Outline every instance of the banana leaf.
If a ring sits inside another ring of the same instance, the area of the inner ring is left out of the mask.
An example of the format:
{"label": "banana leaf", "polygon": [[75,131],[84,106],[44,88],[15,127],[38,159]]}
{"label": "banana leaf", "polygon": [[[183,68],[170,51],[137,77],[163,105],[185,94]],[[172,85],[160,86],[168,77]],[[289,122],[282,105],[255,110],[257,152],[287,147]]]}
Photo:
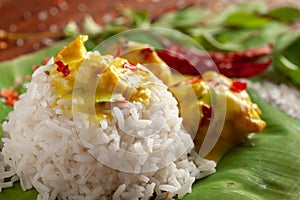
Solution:
{"label": "banana leaf", "polygon": [[[276,108],[270,106],[263,102],[252,92],[252,98],[260,107],[263,113],[262,117],[267,122],[267,126],[263,132],[255,135],[250,139],[230,151],[219,161],[216,173],[208,177],[194,183],[192,193],[184,197],[185,200],[208,199],[212,199],[216,200],[221,199],[261,200],[270,199],[274,200],[289,199],[300,199],[300,121],[290,118]],[[65,42],[56,45],[50,48],[6,62],[0,64],[0,88],[13,86],[16,77],[32,73],[31,66],[40,64],[43,57],[51,57]],[[13,199],[17,200],[26,199],[36,199],[37,193],[34,189],[24,192],[21,188],[19,183],[15,183],[14,187],[3,190],[0,194],[0,200]]]}
{"label": "banana leaf", "polygon": [[271,199],[273,200],[290,199],[300,199],[300,145],[300,121],[292,118],[286,115],[277,109],[261,101],[252,90],[252,100],[258,104],[262,111],[262,117],[267,123],[267,127],[259,134],[255,135],[244,143],[228,152],[221,160],[218,164],[216,173],[202,180],[197,181],[193,186],[193,192],[184,198],[186,200],[202,199],[204,200],[209,199],[220,200],[218,199],[261,200]]}
{"label": "banana leaf", "polygon": [[[60,42],[53,46],[49,48],[44,49],[32,54],[21,56],[19,58],[8,61],[2,62],[0,64],[0,89],[3,88],[7,88],[14,87],[16,80],[20,80],[23,77],[27,75],[31,75],[33,71],[32,68],[35,65],[41,65],[42,63],[43,58],[49,58],[55,54],[60,48],[69,42],[70,42],[70,40],[67,40]],[[2,123],[5,119],[6,118],[8,113],[12,110],[12,108],[4,103],[3,99],[0,99],[0,121],[1,125]],[[0,126],[0,137],[2,137],[2,126]],[[19,88],[14,88],[19,91],[20,89],[22,90],[19,85]]]}

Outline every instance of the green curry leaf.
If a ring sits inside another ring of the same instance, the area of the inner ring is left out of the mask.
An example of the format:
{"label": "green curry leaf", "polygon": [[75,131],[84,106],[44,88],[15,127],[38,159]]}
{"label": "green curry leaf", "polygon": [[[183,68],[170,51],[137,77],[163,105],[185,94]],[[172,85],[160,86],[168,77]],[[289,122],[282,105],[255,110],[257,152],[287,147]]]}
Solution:
{"label": "green curry leaf", "polygon": [[287,6],[283,7],[280,7],[272,10],[267,13],[267,17],[268,16],[272,18],[276,19],[283,22],[287,22],[290,23],[295,21],[300,18],[300,10],[298,8]]}
{"label": "green curry leaf", "polygon": [[274,51],[279,52],[283,51],[284,50],[290,46],[295,42],[300,39],[300,33],[298,32],[294,32],[287,30],[288,31],[284,31],[278,35],[275,42],[274,43]]}
{"label": "green curry leaf", "polygon": [[256,13],[260,14],[261,13],[265,13],[267,9],[266,3],[262,1],[259,1],[255,2],[244,2],[240,4],[234,4],[227,7],[226,7],[213,15],[212,18],[207,21],[208,24],[211,25],[223,25],[225,21],[228,17],[229,16],[237,12],[241,12],[254,13],[252,14]]}
{"label": "green curry leaf", "polygon": [[145,27],[150,25],[150,22],[149,17],[147,12],[136,10],[127,9],[123,12],[125,12],[125,15],[129,17],[131,22],[131,26],[134,27]]}
{"label": "green curry leaf", "polygon": [[285,75],[291,82],[298,86],[300,86],[300,59],[299,55],[300,41],[300,33],[285,33],[278,38],[279,45],[275,45],[277,46],[276,51],[272,54],[274,54],[274,65],[275,69],[277,69],[281,75]]}
{"label": "green curry leaf", "polygon": [[259,16],[249,12],[238,11],[240,12],[236,12],[228,16],[225,22],[228,26],[239,28],[249,28],[251,29],[256,28],[261,28],[268,24],[270,21],[270,20],[264,17]]}
{"label": "green curry leaf", "polygon": [[193,26],[199,24],[203,18],[207,13],[207,12],[201,9],[193,7],[192,7],[187,8],[182,10],[169,12],[164,15],[161,17],[155,22],[154,22],[153,26],[169,28],[176,28],[184,30],[184,28]]}
{"label": "green curry leaf", "polygon": [[290,60],[285,57],[285,56],[277,54],[274,54],[274,66],[279,72],[280,74],[285,76],[296,85],[300,86],[300,78],[299,80],[300,74],[300,65],[297,65]]}

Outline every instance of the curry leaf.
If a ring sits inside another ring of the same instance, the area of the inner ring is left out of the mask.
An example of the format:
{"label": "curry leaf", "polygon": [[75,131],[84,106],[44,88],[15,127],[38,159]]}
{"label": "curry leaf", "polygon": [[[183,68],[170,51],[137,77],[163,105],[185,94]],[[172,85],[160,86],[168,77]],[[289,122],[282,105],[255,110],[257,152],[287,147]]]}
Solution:
{"label": "curry leaf", "polygon": [[282,46],[286,48],[283,48],[279,51],[274,52],[274,66],[281,74],[286,76],[293,83],[298,86],[300,86],[300,78],[299,80],[300,74],[300,60],[299,53],[300,41],[300,37],[299,32],[297,36],[297,34],[293,34],[293,35],[289,34],[284,37],[289,37],[287,41],[287,39],[283,40],[289,45],[284,46]]}
{"label": "curry leaf", "polygon": [[274,60],[274,65],[281,75],[285,75],[290,81],[298,86],[300,86],[300,78],[299,80],[300,74],[300,67],[282,55],[276,54],[275,53]]}
{"label": "curry leaf", "polygon": [[150,22],[149,20],[148,13],[144,11],[134,10],[130,9],[126,9],[125,11],[125,15],[126,15],[130,18],[131,22],[131,26],[134,27],[144,27],[149,26]]}
{"label": "curry leaf", "polygon": [[294,40],[293,43],[292,43],[286,48],[282,51],[282,54],[288,59],[292,62],[296,64],[298,66],[300,66],[300,58],[299,53],[300,43],[300,39],[298,36],[297,40]]}
{"label": "curry leaf", "polygon": [[300,18],[300,10],[298,8],[286,6],[287,7],[281,7],[274,9],[267,13],[267,17],[268,16],[277,20],[284,22],[288,22],[290,23],[295,21]]}
{"label": "curry leaf", "polygon": [[176,17],[176,13],[178,12],[172,11],[174,12],[169,12],[165,14],[158,19],[152,23],[153,26],[158,27],[170,28],[174,28],[173,23]]}
{"label": "curry leaf", "polygon": [[225,22],[228,26],[240,28],[261,28],[268,24],[270,21],[270,20],[264,17],[259,16],[253,13],[240,11],[241,12],[236,12],[228,16]]}
{"label": "curry leaf", "polygon": [[274,44],[274,50],[278,52],[282,51],[287,48],[295,42],[300,39],[300,33],[298,32],[286,31],[284,31],[278,35]]}
{"label": "curry leaf", "polygon": [[231,43],[225,44],[227,43],[222,43],[218,41],[212,36],[209,34],[205,34],[205,33],[199,36],[194,38],[203,48],[209,51],[219,51],[223,52],[232,51],[237,51],[241,49],[241,48],[240,44],[235,43]]}
{"label": "curry leaf", "polygon": [[211,19],[208,20],[207,24],[212,25],[223,25],[226,19],[229,16],[237,12],[241,12],[256,13],[260,14],[261,13],[265,13],[267,8],[266,3],[262,1],[257,1],[259,2],[244,2],[240,4],[234,4],[227,7],[226,7],[213,15]]}
{"label": "curry leaf", "polygon": [[200,23],[203,18],[207,13],[207,12],[201,9],[193,7],[191,7],[178,11],[174,11],[167,13],[159,18],[158,20],[153,23],[153,26],[169,28],[178,28],[180,29],[196,25],[196,24]]}
{"label": "curry leaf", "polygon": [[253,30],[253,35],[248,38],[242,42],[245,48],[251,48],[263,45],[270,43],[274,44],[275,43],[278,36],[285,31],[289,30],[288,29],[287,27],[280,23],[275,22],[271,22],[267,24],[267,25],[260,29],[257,29]]}
{"label": "curry leaf", "polygon": [[245,1],[240,4],[238,4],[238,10],[252,13],[261,14],[266,12],[268,8],[268,6],[266,2],[264,1]]}
{"label": "curry leaf", "polygon": [[174,21],[173,22],[174,27],[180,28],[182,27],[186,27],[195,25],[200,22],[205,15],[206,15],[206,11],[203,10],[198,8],[192,7],[188,8],[187,8],[177,13],[177,14]]}
{"label": "curry leaf", "polygon": [[244,49],[245,42],[246,42],[250,39],[258,35],[259,34],[258,31],[250,29],[237,29],[225,28],[217,34],[215,36],[216,40],[221,43],[226,44],[233,44],[237,46],[240,46],[241,49]]}

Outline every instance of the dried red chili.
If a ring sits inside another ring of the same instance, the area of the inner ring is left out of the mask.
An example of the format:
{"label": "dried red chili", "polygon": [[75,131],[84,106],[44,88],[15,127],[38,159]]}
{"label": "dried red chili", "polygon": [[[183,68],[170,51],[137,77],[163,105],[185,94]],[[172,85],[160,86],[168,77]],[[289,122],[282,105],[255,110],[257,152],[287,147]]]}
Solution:
{"label": "dried red chili", "polygon": [[233,81],[230,87],[230,90],[235,92],[239,92],[243,91],[247,89],[247,83],[238,81]]}
{"label": "dried red chili", "polygon": [[202,109],[203,117],[201,119],[200,123],[200,127],[206,126],[205,125],[208,121],[209,123],[211,119],[212,109],[210,106],[206,105],[202,105]]}
{"label": "dried red chili", "polygon": [[14,106],[15,102],[18,100],[19,94],[19,93],[12,88],[7,89],[3,88],[2,88],[0,92],[0,97],[4,98],[5,100],[5,104],[6,104],[10,106]]}
{"label": "dried red chili", "polygon": [[268,45],[247,50],[238,52],[223,53],[215,52],[207,53],[209,54],[189,50],[176,45],[170,45],[164,50],[158,50],[157,52],[160,58],[166,62],[170,67],[183,74],[195,75],[199,75],[203,71],[213,70],[212,66],[216,65],[221,74],[233,78],[242,78],[251,77],[259,74],[266,70],[272,62],[272,58],[268,58],[268,59],[264,61],[260,61],[260,59],[271,54],[273,47],[272,45]]}
{"label": "dried red chili", "polygon": [[234,62],[225,63],[221,62],[222,63],[216,63],[217,66],[221,74],[222,74],[228,77],[235,78],[247,78],[252,77],[259,74],[263,72],[269,67],[272,62],[272,58],[269,58],[265,61],[258,62],[254,61],[248,61],[244,62],[240,61]]}
{"label": "dried red chili", "polygon": [[228,62],[247,61],[252,61],[267,55],[269,55],[271,54],[273,49],[273,45],[272,44],[268,44],[268,45],[258,47],[250,49],[244,50],[246,51],[241,51],[225,53],[213,52],[209,53],[209,54],[214,61],[217,62],[223,62],[228,63]]}
{"label": "dried red chili", "polygon": [[152,54],[153,50],[149,47],[143,49],[142,48],[140,52],[143,57],[143,59],[148,59],[151,54]]}
{"label": "dried red chili", "polygon": [[199,73],[195,67],[182,55],[178,53],[168,50],[158,50],[157,53],[160,58],[170,67],[178,72],[182,74],[197,75],[199,75]]}
{"label": "dried red chili", "polygon": [[70,71],[68,65],[65,65],[62,61],[58,61],[54,63],[57,65],[57,71],[62,73],[64,77],[67,77],[70,73]]}

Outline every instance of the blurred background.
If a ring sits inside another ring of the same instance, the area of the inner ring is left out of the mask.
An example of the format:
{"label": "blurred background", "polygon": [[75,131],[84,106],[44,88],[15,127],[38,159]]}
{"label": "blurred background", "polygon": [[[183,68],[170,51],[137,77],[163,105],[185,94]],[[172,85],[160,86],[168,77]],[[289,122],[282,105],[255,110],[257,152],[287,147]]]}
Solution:
{"label": "blurred background", "polygon": [[[21,1],[11,0],[0,0],[0,61],[8,60],[20,55],[35,51],[51,45],[57,41],[65,37],[64,31],[67,25],[71,22],[76,25],[80,32],[82,32],[84,21],[89,16],[93,23],[95,22],[101,26],[107,25],[117,18],[125,20],[119,17],[124,16],[124,10],[130,9],[146,11],[150,20],[154,20],[164,13],[180,9],[191,6],[193,7],[204,8],[210,11],[212,15],[221,11],[230,4],[236,4],[244,1],[238,0],[178,0],[170,0],[166,1],[160,0],[133,0],[127,1],[105,0],[71,0],[46,0],[42,1],[38,0],[25,0]],[[269,8],[272,8],[284,5],[300,6],[300,0],[264,0]]]}

